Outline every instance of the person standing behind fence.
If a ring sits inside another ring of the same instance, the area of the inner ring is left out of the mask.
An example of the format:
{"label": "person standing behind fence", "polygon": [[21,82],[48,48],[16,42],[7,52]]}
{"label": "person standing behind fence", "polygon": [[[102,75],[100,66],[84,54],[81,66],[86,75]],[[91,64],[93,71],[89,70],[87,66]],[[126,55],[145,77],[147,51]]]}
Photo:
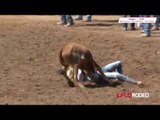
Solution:
{"label": "person standing behind fence", "polygon": [[150,30],[159,30],[159,25],[160,19],[160,15],[155,15],[152,17],[157,17],[156,21],[153,25],[153,28]]}
{"label": "person standing behind fence", "polygon": [[61,22],[56,23],[59,25],[63,25],[67,27],[74,25],[73,19],[71,15],[63,15],[59,16],[61,17]]}
{"label": "person standing behind fence", "polygon": [[[127,31],[128,25],[128,23],[122,23],[122,27],[123,31]],[[130,30],[136,30],[135,27],[135,23],[131,23],[130,26]],[[135,15],[130,15],[130,17],[138,17]],[[121,17],[127,17],[129,15],[124,15]]]}

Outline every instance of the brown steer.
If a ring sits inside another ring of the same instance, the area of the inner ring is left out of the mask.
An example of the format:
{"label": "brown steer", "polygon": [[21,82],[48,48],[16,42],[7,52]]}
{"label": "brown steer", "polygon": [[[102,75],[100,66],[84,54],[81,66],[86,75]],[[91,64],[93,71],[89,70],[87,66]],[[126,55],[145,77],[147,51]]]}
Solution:
{"label": "brown steer", "polygon": [[105,76],[101,69],[101,67],[94,61],[91,53],[90,50],[83,46],[75,43],[70,43],[68,44],[61,49],[59,53],[59,59],[64,71],[66,71],[70,66],[73,67],[73,75],[74,76],[70,77],[74,79],[69,79],[74,83],[76,83],[79,87],[84,88],[84,86],[78,82],[77,78],[78,70],[79,69],[83,70],[87,75],[92,76],[92,74],[97,72],[98,71],[104,76]]}

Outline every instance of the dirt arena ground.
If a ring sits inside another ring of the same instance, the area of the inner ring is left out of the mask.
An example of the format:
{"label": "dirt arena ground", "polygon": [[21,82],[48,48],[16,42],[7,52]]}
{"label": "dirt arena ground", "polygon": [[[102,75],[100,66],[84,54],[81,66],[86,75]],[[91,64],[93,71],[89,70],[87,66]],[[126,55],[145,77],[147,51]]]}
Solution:
{"label": "dirt arena ground", "polygon": [[[132,31],[122,31],[118,21],[119,16],[93,16],[93,20],[91,23],[87,23],[80,21],[75,21],[75,25],[72,27],[65,27],[60,25],[56,25],[60,18],[59,16],[2,16],[1,14],[0,19],[0,92],[0,104],[43,104],[56,105],[54,104],[63,105],[83,105],[99,105],[138,104],[160,104],[160,35],[160,31],[153,31],[151,37],[146,38],[140,37],[140,30]],[[137,80],[141,80],[145,85],[141,87],[127,83],[124,83],[116,87],[112,87],[106,86],[107,87],[88,88],[84,91],[77,87],[69,87],[65,78],[57,73],[57,70],[61,68],[58,57],[58,53],[61,47],[67,43],[73,41],[86,46],[91,50],[94,58],[101,67],[111,62],[119,60],[123,61],[124,74],[129,76]],[[134,98],[130,99],[126,98],[116,98],[116,93],[127,93],[129,92],[138,93],[142,92],[149,93],[149,98]]]}

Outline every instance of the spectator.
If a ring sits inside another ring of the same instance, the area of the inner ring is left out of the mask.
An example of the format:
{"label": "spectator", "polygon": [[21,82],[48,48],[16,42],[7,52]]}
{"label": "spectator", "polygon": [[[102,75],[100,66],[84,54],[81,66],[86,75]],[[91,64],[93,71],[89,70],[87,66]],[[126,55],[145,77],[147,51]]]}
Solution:
{"label": "spectator", "polygon": [[[139,34],[143,37],[147,37],[151,36],[151,23],[141,23],[142,34]],[[141,15],[141,17],[150,17],[150,15]]]}
{"label": "spectator", "polygon": [[74,23],[71,15],[61,15],[61,22],[57,23],[59,25],[63,25],[67,27],[74,25]]}
{"label": "spectator", "polygon": [[[122,27],[123,31],[127,31],[128,25],[128,23],[122,23]],[[136,30],[135,27],[135,23],[131,23],[130,26],[130,30]],[[134,15],[130,15],[130,17],[137,17]],[[127,15],[123,15],[122,17],[127,17]]]}
{"label": "spectator", "polygon": [[159,15],[156,15],[152,17],[157,17],[157,19],[155,23],[154,22],[153,26],[152,30],[158,30],[159,28],[160,16]]}
{"label": "spectator", "polygon": [[[92,16],[93,15],[86,15],[86,22],[91,22]],[[74,20],[83,20],[83,15],[77,15],[76,19]]]}

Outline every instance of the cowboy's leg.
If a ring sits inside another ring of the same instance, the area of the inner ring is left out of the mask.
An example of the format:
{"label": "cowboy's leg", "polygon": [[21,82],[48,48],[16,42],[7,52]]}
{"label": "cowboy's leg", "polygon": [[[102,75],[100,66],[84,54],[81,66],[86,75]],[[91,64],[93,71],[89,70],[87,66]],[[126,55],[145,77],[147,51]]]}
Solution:
{"label": "cowboy's leg", "polygon": [[112,63],[111,63],[102,68],[102,70],[104,73],[107,72],[111,72],[116,71],[121,74],[123,74],[122,66],[122,62],[121,61],[117,61]]}
{"label": "cowboy's leg", "polygon": [[131,83],[135,84],[138,82],[133,79],[127,76],[125,76],[117,72],[107,72],[103,74],[107,75],[105,76],[111,79],[118,79],[119,81]]}

